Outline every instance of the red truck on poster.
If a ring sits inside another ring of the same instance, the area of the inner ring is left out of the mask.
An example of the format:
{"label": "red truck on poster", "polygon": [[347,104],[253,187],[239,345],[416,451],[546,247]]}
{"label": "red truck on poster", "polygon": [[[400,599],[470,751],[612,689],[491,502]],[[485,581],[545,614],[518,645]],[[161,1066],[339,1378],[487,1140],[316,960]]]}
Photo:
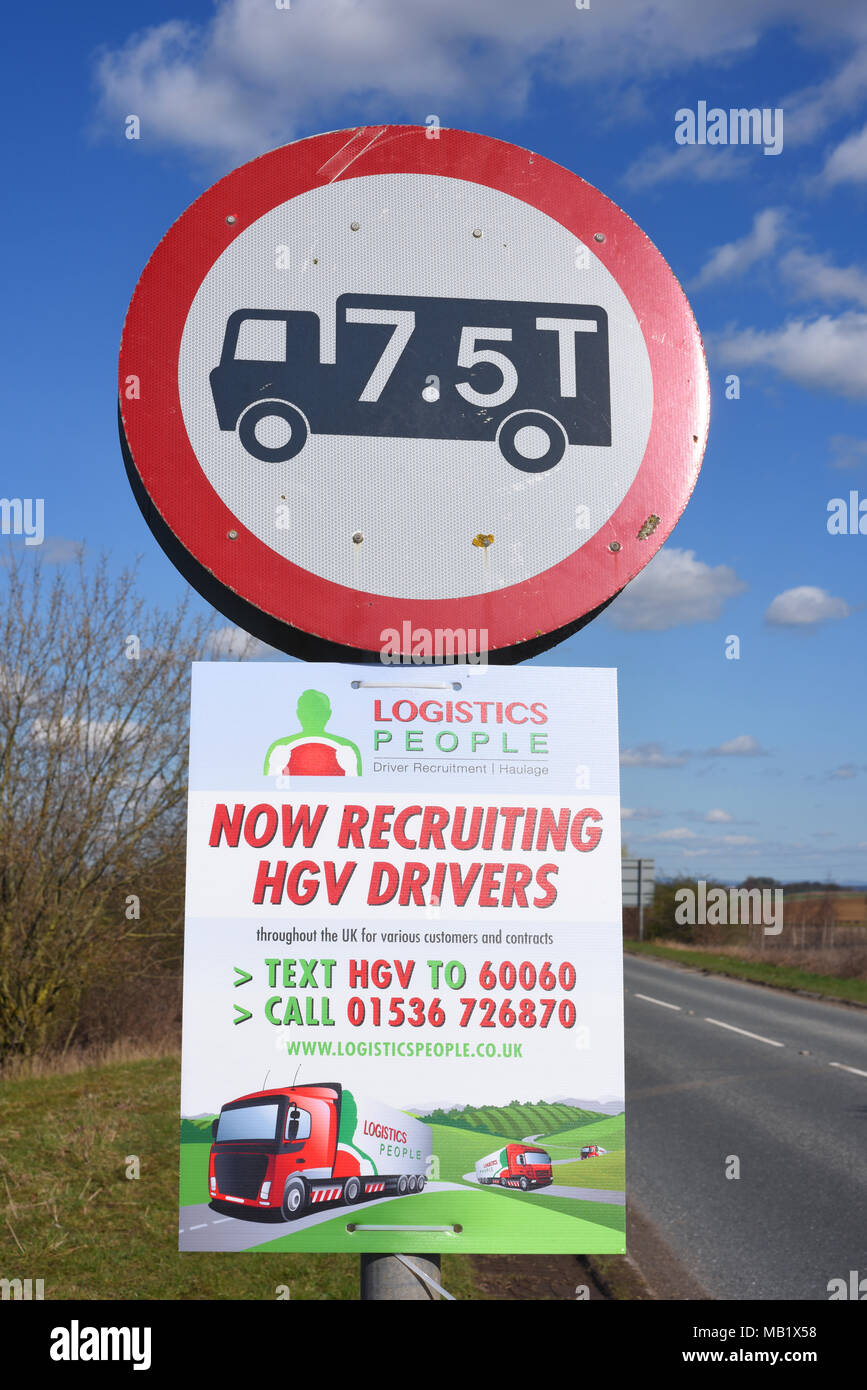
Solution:
{"label": "red truck on poster", "polygon": [[475,1165],[476,1180],[482,1185],[494,1184],[503,1187],[517,1187],[524,1191],[548,1185],[552,1182],[551,1156],[544,1150],[520,1143],[511,1143],[478,1161]]}
{"label": "red truck on poster", "polygon": [[292,1220],[326,1204],[351,1204],[378,1197],[404,1195],[423,1192],[432,1154],[432,1134],[427,1124],[376,1101],[363,1100],[337,1083],[320,1083],[252,1092],[225,1104],[212,1125],[212,1143],[209,1160],[209,1206],[221,1213],[247,1219],[269,1214],[275,1219]]}

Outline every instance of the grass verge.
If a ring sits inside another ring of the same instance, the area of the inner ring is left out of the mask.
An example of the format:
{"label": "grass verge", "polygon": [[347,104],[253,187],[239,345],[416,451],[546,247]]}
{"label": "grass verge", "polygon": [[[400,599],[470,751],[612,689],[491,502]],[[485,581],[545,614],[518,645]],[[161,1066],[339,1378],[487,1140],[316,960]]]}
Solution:
{"label": "grass verge", "polygon": [[790,991],[805,992],[867,1007],[867,980],[816,974],[793,967],[738,960],[729,956],[687,947],[674,947],[658,945],[652,942],[625,940],[624,949],[629,954],[654,957],[677,962],[690,967]]}
{"label": "grass verge", "polygon": [[[177,1252],[179,1059],[175,1056],[90,1067],[78,1072],[0,1080],[0,1277],[44,1279],[45,1299],[274,1300],[280,1285],[288,1286],[292,1299],[355,1301],[359,1295],[359,1261],[352,1255],[308,1253],[181,1254]],[[469,1257],[446,1257],[443,1262],[444,1285],[460,1300],[479,1298]],[[135,1157],[139,1161],[140,1177],[128,1178]]]}

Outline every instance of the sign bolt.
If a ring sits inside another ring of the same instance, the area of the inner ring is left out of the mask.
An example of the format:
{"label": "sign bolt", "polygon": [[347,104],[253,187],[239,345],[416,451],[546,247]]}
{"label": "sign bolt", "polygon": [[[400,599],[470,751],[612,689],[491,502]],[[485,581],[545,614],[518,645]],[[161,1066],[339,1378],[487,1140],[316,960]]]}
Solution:
{"label": "sign bolt", "polygon": [[231,214],[226,216],[226,223],[230,225],[234,225],[237,221],[237,215]]}
{"label": "sign bolt", "polygon": [[481,238],[482,234],[482,229],[474,229],[472,234],[474,238]]}
{"label": "sign bolt", "polygon": [[610,551],[615,553],[621,551],[621,543],[617,541],[610,542],[608,547]]}
{"label": "sign bolt", "polygon": [[362,532],[356,531],[352,536],[352,541],[354,545],[359,545],[363,542],[364,538]]}
{"label": "sign bolt", "polygon": [[230,529],[227,534],[228,538],[232,540],[237,539],[239,533],[234,529]]}
{"label": "sign bolt", "polygon": [[358,231],[360,228],[360,223],[354,220],[351,224],[351,231]]}

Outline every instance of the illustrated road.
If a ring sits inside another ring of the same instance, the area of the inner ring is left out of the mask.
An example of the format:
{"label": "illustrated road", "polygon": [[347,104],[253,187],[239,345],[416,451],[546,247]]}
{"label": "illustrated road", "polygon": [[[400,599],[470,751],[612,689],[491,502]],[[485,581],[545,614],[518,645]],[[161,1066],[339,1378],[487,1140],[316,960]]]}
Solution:
{"label": "illustrated road", "polygon": [[[584,1200],[616,1205],[624,1205],[626,1198],[624,1192],[614,1190],[551,1184],[539,1190],[545,1195]],[[466,1182],[480,1185],[474,1171],[463,1175]],[[571,1163],[575,1159],[553,1160],[552,1167],[559,1163]],[[490,1185],[490,1191],[496,1194],[501,1189],[496,1185]]]}
{"label": "illustrated road", "polygon": [[[388,1196],[359,1204],[350,1208],[331,1207],[316,1211],[290,1222],[255,1222],[233,1218],[217,1213],[206,1203],[185,1206],[180,1209],[179,1234],[179,1248],[183,1251],[242,1251],[277,1239],[285,1235],[297,1233],[325,1221],[333,1220],[336,1214],[347,1213],[347,1220],[361,1222],[382,1203],[396,1201],[395,1197]],[[462,1185],[448,1182],[428,1182],[425,1192],[440,1192],[450,1190],[463,1190]]]}
{"label": "illustrated road", "polygon": [[629,1243],[650,1283],[664,1297],[700,1297],[702,1293],[664,1293],[654,1277],[654,1262],[664,1281],[668,1251],[712,1299],[827,1300],[829,1280],[867,1272],[867,1012],[629,956],[625,957],[627,1097],[627,1200],[636,1215],[649,1262]]}

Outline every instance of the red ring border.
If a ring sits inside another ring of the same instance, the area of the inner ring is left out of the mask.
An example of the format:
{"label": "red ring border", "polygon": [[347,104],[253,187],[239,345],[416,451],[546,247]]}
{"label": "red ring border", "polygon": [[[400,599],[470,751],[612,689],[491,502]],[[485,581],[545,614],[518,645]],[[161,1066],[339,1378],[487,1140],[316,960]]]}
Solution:
{"label": "red ring border", "polygon": [[[386,627],[486,629],[488,651],[502,650],[562,629],[604,604],[636,575],[667,539],[688,502],[701,466],[709,423],[709,391],[706,362],[698,328],[683,290],[658,249],[618,205],[569,170],[522,148],[479,134],[441,128],[433,140],[425,126],[360,127],[313,137],[274,150],[233,171],[198,198],[171,227],[150,258],[135,289],[124,324],[119,361],[120,414],[127,450],[142,486],[169,532],[221,587],[288,628],[352,649],[380,651]],[[276,554],[238,521],[207,480],[187,437],[179,399],[178,370],[181,337],[192,300],[215,261],[235,238],[277,204],[338,179],[383,173],[437,174],[483,184],[518,198],[544,212],[589,246],[619,282],[637,315],[650,360],[653,388],[651,428],[645,454],[631,488],[609,520],[582,547],[556,565],[527,580],[485,594],[451,599],[400,599],[355,590],[317,576]],[[123,390],[130,375],[140,379],[140,398],[127,401]],[[639,533],[651,515],[661,518],[653,532],[640,540]]]}

